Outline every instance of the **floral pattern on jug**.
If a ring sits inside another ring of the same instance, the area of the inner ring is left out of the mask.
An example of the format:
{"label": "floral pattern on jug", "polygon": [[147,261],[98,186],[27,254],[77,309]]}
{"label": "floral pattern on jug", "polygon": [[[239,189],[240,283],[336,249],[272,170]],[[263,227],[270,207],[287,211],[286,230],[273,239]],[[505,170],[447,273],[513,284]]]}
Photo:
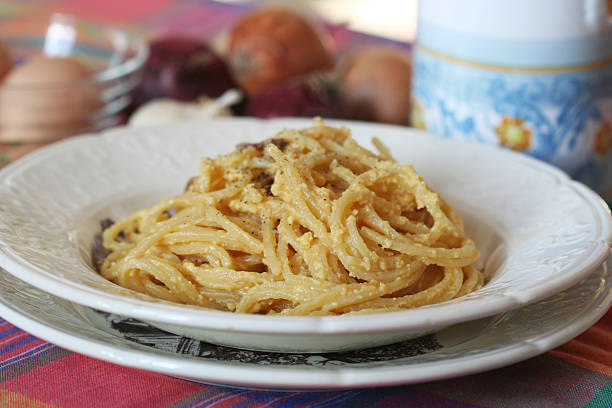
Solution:
{"label": "floral pattern on jug", "polygon": [[560,167],[573,177],[586,183],[599,192],[612,190],[612,158],[610,146],[612,139],[610,124],[612,120],[612,65],[574,71],[556,70],[512,70],[506,71],[479,65],[448,60],[417,46],[415,52],[413,91],[413,124],[420,127],[426,123],[428,131],[446,137],[501,146],[522,151]]}
{"label": "floral pattern on jug", "polygon": [[504,117],[501,123],[495,130],[499,137],[500,145],[509,147],[517,151],[530,149],[532,131],[526,128],[522,119],[511,117]]}
{"label": "floral pattern on jug", "polygon": [[447,137],[498,146],[522,152],[550,163],[564,170],[572,177],[589,185],[612,204],[612,19],[610,0],[524,0],[502,1],[478,0],[419,0],[416,40],[414,44],[412,95],[414,100],[413,125],[420,127],[425,124],[429,132]]}

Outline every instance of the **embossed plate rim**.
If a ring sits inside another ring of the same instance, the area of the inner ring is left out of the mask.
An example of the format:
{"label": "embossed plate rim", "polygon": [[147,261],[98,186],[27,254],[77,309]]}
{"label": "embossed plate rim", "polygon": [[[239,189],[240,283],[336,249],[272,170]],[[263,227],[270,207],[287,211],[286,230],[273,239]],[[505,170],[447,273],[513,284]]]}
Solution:
{"label": "embossed plate rim", "polygon": [[[333,124],[342,124],[385,140],[385,133],[401,134],[419,141],[425,141],[433,148],[446,146],[480,155],[489,155],[547,175],[555,182],[572,191],[573,198],[580,199],[592,214],[597,238],[589,243],[592,247],[567,270],[560,271],[558,278],[541,285],[499,294],[482,299],[469,299],[387,314],[383,320],[377,315],[306,317],[283,317],[232,314],[230,320],[226,312],[204,310],[161,302],[153,302],[130,298],[110,293],[64,279],[54,274],[57,270],[50,271],[33,265],[15,253],[14,249],[0,241],[0,264],[11,273],[44,290],[90,307],[150,321],[194,327],[232,331],[267,333],[317,333],[321,334],[384,331],[425,328],[450,324],[495,314],[532,303],[571,286],[595,270],[608,257],[612,236],[609,210],[598,195],[579,183],[571,181],[563,172],[551,166],[521,154],[491,147],[443,139],[412,129],[393,126],[346,121],[328,121]],[[82,148],[100,147],[122,138],[137,137],[129,142],[141,141],[148,143],[148,137],[160,137],[153,135],[143,135],[144,130],[118,129],[100,136],[88,135],[71,139],[37,151],[0,171],[0,187],[9,185],[13,175],[37,165],[44,169],[45,160],[68,154],[74,154]],[[216,127],[228,130],[235,126],[252,127],[262,137],[281,127],[295,127],[308,126],[313,122],[303,119],[285,119],[269,121],[241,118],[215,120],[197,124],[159,128],[158,132],[177,133]],[[0,231],[2,226],[2,214],[0,214]]]}

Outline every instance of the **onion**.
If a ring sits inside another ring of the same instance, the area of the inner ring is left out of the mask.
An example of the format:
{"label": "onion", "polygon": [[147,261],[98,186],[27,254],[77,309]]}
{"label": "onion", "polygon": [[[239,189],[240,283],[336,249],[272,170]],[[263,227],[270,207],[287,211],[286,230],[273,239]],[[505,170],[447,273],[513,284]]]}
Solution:
{"label": "onion", "polygon": [[285,117],[289,116],[304,117],[320,116],[330,118],[341,118],[345,116],[342,94],[338,79],[332,74],[317,73],[304,77],[297,78],[281,84],[272,86],[250,98],[247,104],[246,115],[264,118]]}
{"label": "onion", "polygon": [[256,94],[273,85],[279,84],[287,80],[313,71],[329,69],[333,66],[333,58],[316,28],[304,17],[296,12],[282,8],[269,8],[260,10],[248,15],[236,23],[230,33],[228,55],[228,60],[234,76],[246,93],[250,95]]}
{"label": "onion", "polygon": [[0,82],[2,81],[12,68],[12,59],[11,54],[9,50],[0,38]]}
{"label": "onion", "polygon": [[409,52],[402,49],[385,46],[373,46],[356,52],[345,57],[339,65],[339,72],[342,79],[349,117],[354,119],[404,125],[409,125],[410,107],[411,67],[411,57]]}
{"label": "onion", "polygon": [[226,62],[219,56],[206,44],[196,39],[188,37],[172,36],[157,39],[150,43],[150,55],[145,65],[142,82],[136,92],[136,98],[139,105],[150,100],[164,97],[184,101],[192,101],[203,96],[214,98],[218,97],[229,89],[236,87]]}

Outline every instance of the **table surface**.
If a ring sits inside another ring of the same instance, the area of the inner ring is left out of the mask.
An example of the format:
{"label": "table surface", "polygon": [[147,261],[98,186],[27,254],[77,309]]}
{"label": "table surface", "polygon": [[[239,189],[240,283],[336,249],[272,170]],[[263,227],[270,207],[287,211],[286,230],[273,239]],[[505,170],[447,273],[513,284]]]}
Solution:
{"label": "table surface", "polygon": [[[391,407],[395,406],[434,407],[612,407],[612,311],[609,311],[597,324],[575,339],[547,353],[504,368],[454,379],[406,386],[338,391],[283,392],[240,389],[202,384],[109,363],[71,352],[39,339],[0,319],[0,406],[5,407],[249,407]],[[0,1],[0,18],[7,18],[25,11],[43,14],[55,11],[72,13],[91,19],[107,21],[139,31],[151,37],[165,33],[193,34],[210,40],[235,19],[250,9],[248,5],[236,6],[208,1],[164,0],[111,0],[84,2],[77,0]],[[345,50],[371,42],[380,42],[386,40],[367,36],[336,26],[331,32],[338,50]]]}

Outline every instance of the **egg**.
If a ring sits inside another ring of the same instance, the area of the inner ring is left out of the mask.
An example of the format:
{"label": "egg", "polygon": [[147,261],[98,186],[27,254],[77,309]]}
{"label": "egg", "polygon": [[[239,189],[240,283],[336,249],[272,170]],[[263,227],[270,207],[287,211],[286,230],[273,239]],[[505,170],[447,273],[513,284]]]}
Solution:
{"label": "egg", "polygon": [[7,46],[0,39],[0,83],[4,79],[11,69],[12,67],[12,59],[11,54]]}
{"label": "egg", "polygon": [[91,122],[91,117],[101,105],[98,87],[92,80],[92,72],[86,65],[72,58],[60,58],[41,56],[34,56],[22,65],[15,68],[8,74],[0,90],[0,142],[24,142],[31,143],[50,142],[66,136],[87,130]]}
{"label": "egg", "polygon": [[31,86],[42,85],[54,85],[84,80],[89,78],[91,74],[91,70],[86,66],[73,58],[63,57],[50,57],[39,55],[31,58],[24,64],[15,68],[7,77],[5,85]]}

